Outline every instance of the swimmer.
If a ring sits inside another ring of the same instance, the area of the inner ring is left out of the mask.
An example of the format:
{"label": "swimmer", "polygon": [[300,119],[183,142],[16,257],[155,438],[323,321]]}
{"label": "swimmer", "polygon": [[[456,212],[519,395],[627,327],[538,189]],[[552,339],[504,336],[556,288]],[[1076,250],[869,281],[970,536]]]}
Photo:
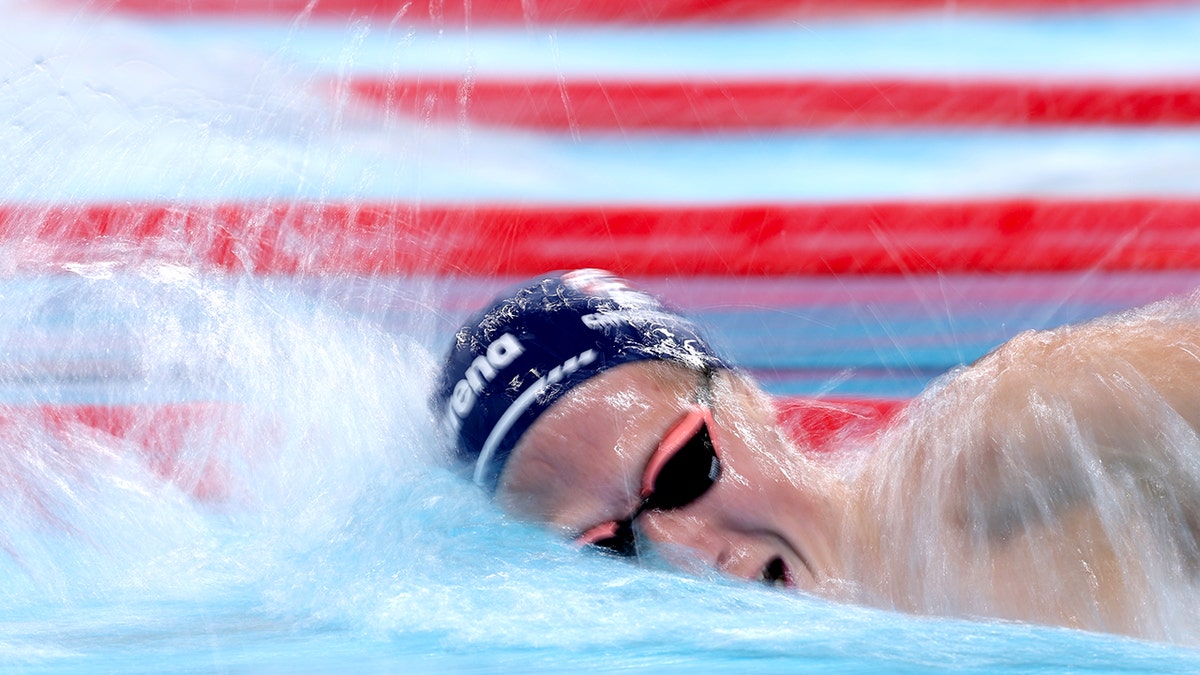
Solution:
{"label": "swimmer", "polygon": [[625,557],[652,554],[689,571],[705,565],[725,574],[846,601],[917,613],[1024,621],[1194,643],[1200,630],[1200,315],[1187,303],[1157,306],[1092,323],[1020,335],[986,356],[939,379],[878,433],[841,452],[813,452],[781,427],[773,398],[709,347],[697,327],[653,298],[600,270],[548,274],[506,293],[458,331],[435,395],[436,413],[466,474],[509,513],[544,524],[584,549]]}

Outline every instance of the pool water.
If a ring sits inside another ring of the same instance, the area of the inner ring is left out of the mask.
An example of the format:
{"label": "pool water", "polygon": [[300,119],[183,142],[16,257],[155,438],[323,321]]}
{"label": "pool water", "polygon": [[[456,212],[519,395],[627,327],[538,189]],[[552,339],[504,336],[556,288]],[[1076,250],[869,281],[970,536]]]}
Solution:
{"label": "pool water", "polygon": [[[455,322],[512,279],[468,276],[228,274],[161,260],[114,256],[110,262],[62,266],[44,274],[8,273],[0,281],[0,438],[0,663],[12,671],[557,672],[574,669],[673,672],[1180,672],[1200,669],[1195,648],[1014,623],[902,615],[578,553],[549,534],[505,517],[443,465],[426,403],[430,377]],[[1195,75],[1200,14],[1191,7],[1008,19],[937,12],[881,23],[869,18],[805,22],[814,39],[799,49],[778,26],[539,31],[471,26],[467,34],[368,20],[169,20],[125,15],[103,6],[45,6],[9,0],[0,37],[7,162],[0,202],[28,204],[397,199],[421,202],[660,203],[1023,195],[1193,197],[1200,188],[1200,135],[1190,127],[888,131],[874,128],[732,135],[508,130],[364,112],[322,84],[354,71],[586,73],[601,67],[641,68],[648,50],[663,50],[662,68],[762,72],[786,46],[796,69],[946,69],[948,53],[960,69],[1030,74],[1048,63],[1068,74]],[[1053,273],[759,277],[656,277],[637,280],[707,325],[716,344],[779,396],[912,397],[940,373],[976,358],[1019,331],[1077,321],[1192,291],[1200,272],[1078,271]],[[129,416],[97,426],[61,411],[115,405]],[[15,232],[2,246],[14,258],[42,245]],[[631,64],[614,64],[605,54],[618,47]]]}

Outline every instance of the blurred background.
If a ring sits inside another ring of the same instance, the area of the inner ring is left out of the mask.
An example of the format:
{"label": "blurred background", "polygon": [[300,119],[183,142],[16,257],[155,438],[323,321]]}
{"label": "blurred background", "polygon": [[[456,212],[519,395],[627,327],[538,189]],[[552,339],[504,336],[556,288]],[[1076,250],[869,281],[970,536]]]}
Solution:
{"label": "blurred background", "polygon": [[0,436],[4,437],[0,659],[19,669],[208,670],[562,670],[568,667],[729,670],[1108,670],[1196,669],[1194,651],[1031,627],[902,617],[646,570],[587,561],[495,513],[442,466],[424,395],[448,337],[463,317],[516,278],[578,265],[609,268],[659,293],[707,327],[716,344],[778,396],[872,402],[909,399],[935,378],[1029,328],[1053,327],[1193,291],[1200,270],[1200,3],[1125,0],[745,0],[740,2],[553,0],[294,0],[0,0],[0,306]]}

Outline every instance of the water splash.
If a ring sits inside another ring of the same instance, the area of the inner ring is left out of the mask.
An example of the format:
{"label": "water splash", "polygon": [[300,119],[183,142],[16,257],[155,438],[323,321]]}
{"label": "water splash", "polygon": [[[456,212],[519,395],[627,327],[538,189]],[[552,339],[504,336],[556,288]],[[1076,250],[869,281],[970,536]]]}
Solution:
{"label": "water splash", "polygon": [[1188,643],[1200,640],[1199,582],[1200,444],[1194,413],[1162,370],[1190,380],[1188,357],[1177,350],[1153,351],[1161,339],[1186,349],[1198,308],[1195,295],[1071,329],[1020,336],[970,369],[948,375],[919,398],[884,444],[882,461],[866,474],[874,478],[871,498],[882,534],[879,556],[897,562],[890,576],[864,583],[867,596],[910,611],[1016,618]]}
{"label": "water splash", "polygon": [[[660,668],[664,663],[713,671],[861,668],[924,669],[952,662],[984,673],[1019,656],[1051,673],[1064,668],[1195,669],[1195,654],[1110,637],[981,622],[929,621],[580,557],[550,537],[508,520],[440,465],[424,405],[435,332],[453,323],[455,298],[388,278],[291,280],[216,275],[202,265],[174,264],[116,245],[33,278],[6,278],[0,289],[0,442],[0,478],[9,489],[0,494],[0,660],[12,666],[162,670],[202,662],[220,668],[344,668],[348,663],[383,670],[414,662],[428,669]],[[219,195],[227,199],[493,197],[500,194],[574,200],[633,195],[656,199],[685,183],[697,185],[673,198],[727,198],[741,189],[752,198],[821,194],[862,194],[861,162],[803,163],[800,158],[823,154],[844,158],[880,142],[906,157],[914,145],[890,138],[786,140],[775,159],[801,168],[791,173],[763,168],[763,141],[729,142],[741,159],[706,181],[684,171],[696,158],[688,143],[663,142],[649,152],[671,160],[636,172],[608,138],[570,145],[446,128],[387,109],[384,129],[365,130],[342,95],[331,106],[294,58],[312,44],[296,38],[311,28],[336,55],[332,70],[369,55],[366,28],[314,27],[305,14],[280,34],[253,28],[203,47],[185,24],[162,32],[108,17],[31,17],[7,3],[2,102],[13,114],[0,136],[11,153],[0,199],[70,202],[153,198],[172,205]],[[1196,153],[1163,136],[1148,165],[1177,156],[1183,182]],[[411,39],[384,48],[389,65],[409,57]],[[958,175],[962,150],[941,152]],[[993,171],[1004,173],[1020,158],[1005,154]],[[464,293],[474,304],[490,290],[482,286]],[[597,193],[579,195],[579,184],[600,184]],[[123,416],[79,405],[116,406]],[[559,72],[577,68],[564,52]]]}

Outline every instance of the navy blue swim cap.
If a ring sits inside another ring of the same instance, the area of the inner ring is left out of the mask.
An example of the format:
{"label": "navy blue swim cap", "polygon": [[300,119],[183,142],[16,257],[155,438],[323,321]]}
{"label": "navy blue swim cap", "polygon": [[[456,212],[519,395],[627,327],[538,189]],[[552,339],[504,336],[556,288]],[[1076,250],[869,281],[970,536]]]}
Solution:
{"label": "navy blue swim cap", "polygon": [[511,450],[534,421],[569,390],[594,376],[620,364],[643,360],[672,361],[696,370],[723,365],[690,322],[664,307],[657,299],[598,269],[551,273],[506,291],[489,307],[470,318],[457,333],[435,393],[435,411],[455,445],[456,459],[468,468],[475,483],[494,493]]}

